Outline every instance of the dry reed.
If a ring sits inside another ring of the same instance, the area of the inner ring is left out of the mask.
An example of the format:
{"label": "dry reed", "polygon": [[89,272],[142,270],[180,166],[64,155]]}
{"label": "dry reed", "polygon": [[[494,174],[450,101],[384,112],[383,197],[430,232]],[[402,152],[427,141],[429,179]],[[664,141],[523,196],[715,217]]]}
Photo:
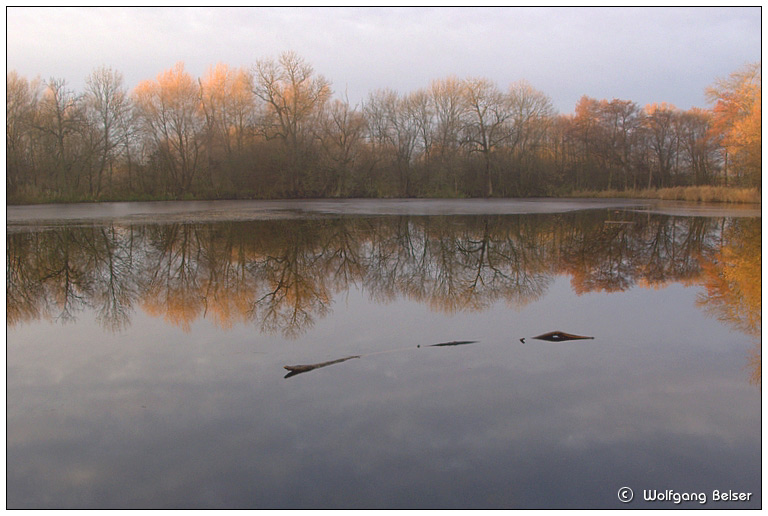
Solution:
{"label": "dry reed", "polygon": [[678,187],[655,189],[628,190],[582,191],[571,192],[570,196],[577,197],[626,198],[656,199],[667,200],[678,200],[696,202],[750,203],[761,203],[761,191],[756,188],[741,188],[718,186],[682,186]]}

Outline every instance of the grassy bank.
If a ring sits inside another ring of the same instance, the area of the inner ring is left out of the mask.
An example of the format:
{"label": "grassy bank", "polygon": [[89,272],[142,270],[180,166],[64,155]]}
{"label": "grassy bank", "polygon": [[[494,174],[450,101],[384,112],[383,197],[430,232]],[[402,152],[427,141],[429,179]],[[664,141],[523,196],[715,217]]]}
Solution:
{"label": "grassy bank", "polygon": [[690,186],[686,187],[678,187],[655,189],[628,190],[576,191],[571,193],[569,197],[602,198],[629,198],[675,200],[699,202],[748,203],[761,203],[761,191],[756,188],[740,188],[717,186]]}
{"label": "grassy bank", "polygon": [[188,201],[254,199],[259,199],[255,196],[246,193],[224,195],[212,194],[203,192],[198,194],[188,193],[180,196],[172,194],[162,193],[151,194],[145,193],[106,194],[97,198],[92,196],[85,195],[35,194],[17,194],[10,198],[6,199],[6,205],[62,204],[81,203],[120,202],[143,202],[166,201]]}

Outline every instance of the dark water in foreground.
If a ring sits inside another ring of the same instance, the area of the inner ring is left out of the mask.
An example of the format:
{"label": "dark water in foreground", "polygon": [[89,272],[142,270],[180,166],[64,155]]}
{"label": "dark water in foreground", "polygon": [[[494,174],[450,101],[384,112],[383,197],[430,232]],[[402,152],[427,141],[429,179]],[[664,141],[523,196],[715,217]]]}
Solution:
{"label": "dark water in foreground", "polygon": [[[420,212],[359,208],[304,212],[268,206],[256,214],[225,210],[206,219],[205,211],[112,216],[30,217],[10,210],[7,239],[7,507],[16,508],[761,508],[760,304],[761,286],[761,217],[655,209],[627,205],[543,210],[463,209],[460,203]],[[531,337],[556,329],[595,339],[548,343]],[[359,356],[287,378],[284,366],[326,362]],[[713,491],[752,493],[748,501],[714,501]],[[673,502],[645,502],[644,497],[669,491]],[[634,490],[634,500],[624,505],[617,495],[624,486]],[[429,346],[452,341],[475,341],[459,346]]]}

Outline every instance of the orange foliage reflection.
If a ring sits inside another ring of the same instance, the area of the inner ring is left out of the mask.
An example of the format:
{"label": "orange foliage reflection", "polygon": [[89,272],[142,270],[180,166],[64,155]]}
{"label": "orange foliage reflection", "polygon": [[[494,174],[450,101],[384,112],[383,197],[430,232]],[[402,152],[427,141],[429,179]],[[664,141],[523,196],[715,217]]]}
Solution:
{"label": "orange foliage reflection", "polygon": [[723,230],[722,239],[722,246],[702,259],[702,273],[701,278],[705,291],[696,302],[708,313],[737,330],[755,338],[755,346],[750,357],[749,364],[752,382],[759,385],[761,378],[761,220],[741,219]]}

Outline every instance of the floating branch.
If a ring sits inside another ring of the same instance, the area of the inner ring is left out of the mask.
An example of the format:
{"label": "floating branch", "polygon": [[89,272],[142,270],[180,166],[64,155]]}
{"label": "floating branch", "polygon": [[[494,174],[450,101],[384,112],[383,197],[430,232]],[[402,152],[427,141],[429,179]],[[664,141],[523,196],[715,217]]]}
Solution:
{"label": "floating branch", "polygon": [[572,340],[577,340],[594,339],[594,337],[588,336],[583,336],[571,334],[559,331],[555,331],[546,333],[532,338],[536,339],[548,341],[553,342],[558,342]]}
{"label": "floating branch", "polygon": [[[443,343],[433,344],[425,346],[426,347],[433,347],[452,346],[456,346],[475,343],[479,341],[450,341],[452,342],[447,342]],[[422,347],[419,345],[417,345],[417,349],[418,348]]]}
{"label": "floating branch", "polygon": [[343,362],[352,359],[356,358],[360,358],[360,356],[351,356],[331,361],[323,362],[315,364],[304,365],[284,366],[286,370],[291,371],[284,377],[287,378],[299,374],[323,367]]}
{"label": "floating branch", "polygon": [[[411,346],[407,348],[403,348],[381,351],[374,352],[363,355],[358,355],[350,356],[335,360],[315,364],[299,365],[287,365],[283,367],[290,372],[283,378],[289,378],[296,375],[316,369],[343,362],[351,359],[380,354],[413,349]],[[452,341],[441,343],[428,345],[424,347],[431,347],[456,346],[474,343],[479,341]],[[417,345],[417,349],[422,346]]]}

